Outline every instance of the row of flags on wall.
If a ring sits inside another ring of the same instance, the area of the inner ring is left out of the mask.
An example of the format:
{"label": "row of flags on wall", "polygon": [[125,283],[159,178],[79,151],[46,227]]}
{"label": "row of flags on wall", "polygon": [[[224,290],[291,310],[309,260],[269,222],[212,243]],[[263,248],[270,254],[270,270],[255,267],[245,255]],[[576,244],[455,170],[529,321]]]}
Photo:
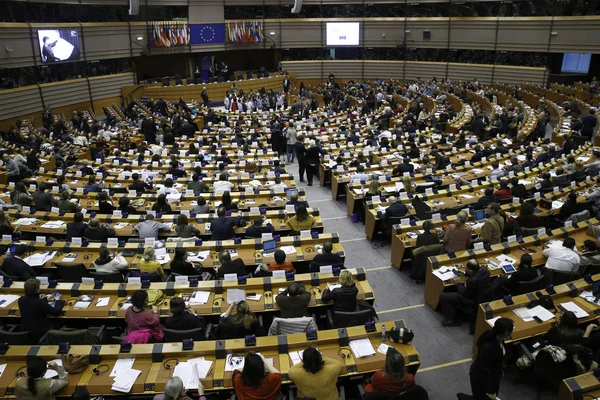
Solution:
{"label": "row of flags on wall", "polygon": [[204,44],[221,44],[225,43],[232,44],[261,43],[264,41],[264,25],[262,21],[253,21],[235,21],[217,24],[189,24],[185,23],[179,24],[162,23],[160,22],[149,25],[149,42],[151,47],[168,47]]}
{"label": "row of flags on wall", "polygon": [[171,47],[189,45],[191,39],[190,28],[188,24],[178,24],[156,23],[149,26],[149,42],[151,47]]}

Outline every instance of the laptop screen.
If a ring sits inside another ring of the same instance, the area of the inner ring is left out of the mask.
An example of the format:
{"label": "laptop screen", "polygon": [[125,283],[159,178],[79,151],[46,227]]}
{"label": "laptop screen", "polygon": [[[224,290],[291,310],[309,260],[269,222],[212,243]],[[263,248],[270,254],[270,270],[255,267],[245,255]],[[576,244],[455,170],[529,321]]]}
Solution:
{"label": "laptop screen", "polygon": [[268,240],[270,241],[265,241],[263,244],[263,249],[265,252],[269,252],[274,250],[277,248],[277,244],[276,240]]}
{"label": "laptop screen", "polygon": [[474,216],[476,221],[479,221],[485,219],[485,210],[476,210]]}
{"label": "laptop screen", "polygon": [[287,189],[286,192],[287,199],[290,199],[292,194],[294,193],[298,193],[298,190],[296,189]]}

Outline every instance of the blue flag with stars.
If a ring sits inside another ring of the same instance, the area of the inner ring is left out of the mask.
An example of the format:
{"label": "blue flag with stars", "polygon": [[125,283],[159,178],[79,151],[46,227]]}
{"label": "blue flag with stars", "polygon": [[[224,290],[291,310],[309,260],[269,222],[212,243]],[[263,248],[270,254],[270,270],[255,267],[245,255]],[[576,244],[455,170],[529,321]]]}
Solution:
{"label": "blue flag with stars", "polygon": [[223,44],[225,41],[225,24],[191,24],[190,30],[191,38],[191,44],[195,45],[210,44]]}

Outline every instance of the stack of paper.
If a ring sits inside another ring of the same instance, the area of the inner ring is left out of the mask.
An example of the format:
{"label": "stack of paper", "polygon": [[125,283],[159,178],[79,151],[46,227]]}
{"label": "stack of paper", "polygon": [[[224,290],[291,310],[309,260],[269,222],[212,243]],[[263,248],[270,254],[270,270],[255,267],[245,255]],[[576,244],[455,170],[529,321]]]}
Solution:
{"label": "stack of paper", "polygon": [[125,370],[119,371],[119,374],[114,378],[114,382],[111,388],[112,390],[124,393],[129,393],[131,390],[133,385],[141,373],[143,371],[132,369]]}
{"label": "stack of paper", "polygon": [[59,220],[55,221],[49,221],[40,226],[44,228],[55,229],[59,229],[63,227],[64,223],[63,221]]}
{"label": "stack of paper", "polygon": [[528,309],[525,307],[520,307],[516,309],[513,309],[513,312],[526,322],[530,322],[533,321],[533,317],[530,313]]}
{"label": "stack of paper", "polygon": [[202,262],[208,258],[210,254],[210,250],[205,250],[207,251],[202,251],[195,253],[188,253],[187,261],[192,262]]}
{"label": "stack of paper", "polygon": [[578,318],[584,318],[589,316],[589,314],[588,313],[573,302],[567,302],[559,304],[559,307],[563,308],[564,310],[573,312],[576,316]]}
{"label": "stack of paper", "polygon": [[114,225],[114,229],[121,229],[129,225],[129,223],[124,222],[120,222]]}
{"label": "stack of paper", "polygon": [[501,318],[502,317],[494,317],[496,318],[487,319],[486,322],[492,327],[493,327],[496,321],[497,320]]}
{"label": "stack of paper", "polygon": [[37,218],[21,218],[14,222],[16,223],[14,224],[26,226],[27,225],[31,225],[37,222]]}
{"label": "stack of paper", "polygon": [[227,298],[228,304],[231,304],[235,302],[239,302],[245,300],[246,297],[245,290],[239,289],[227,289]]}
{"label": "stack of paper", "polygon": [[49,260],[53,259],[57,252],[55,251],[50,253],[48,252],[36,253],[24,259],[24,261],[28,264],[33,267],[37,266],[41,266],[45,264]]}
{"label": "stack of paper", "polygon": [[369,339],[360,339],[358,340],[354,340],[349,343],[350,347],[354,354],[355,358],[360,358],[373,355],[376,353]]}
{"label": "stack of paper", "polygon": [[286,253],[284,254],[293,254],[297,252],[296,248],[292,245],[288,246],[281,246],[280,249]]}
{"label": "stack of paper", "polygon": [[301,351],[294,351],[289,353],[289,355],[293,364],[294,365],[298,364],[303,361],[302,360],[303,354],[303,350],[299,350]]}
{"label": "stack of paper", "polygon": [[432,271],[434,275],[440,279],[440,280],[445,281],[452,279],[456,276],[453,271],[449,268],[445,267],[441,267],[437,269]]}
{"label": "stack of paper", "polygon": [[5,308],[19,299],[20,295],[16,295],[4,294],[5,295],[0,295],[0,308]]}
{"label": "stack of paper", "polygon": [[62,262],[72,262],[77,258],[77,254],[70,253],[66,255],[65,256],[61,261]]}
{"label": "stack of paper", "polygon": [[517,260],[507,255],[503,255],[505,254],[495,257],[502,263],[505,264],[509,264],[513,265],[517,263]]}
{"label": "stack of paper", "polygon": [[343,286],[340,284],[329,284],[328,282],[327,287],[330,291],[332,291],[337,288],[341,288]]}
{"label": "stack of paper", "polygon": [[172,260],[170,256],[167,252],[167,250],[164,246],[163,248],[159,248],[155,250],[155,260],[160,263],[159,264],[163,265],[168,263]]}
{"label": "stack of paper", "polygon": [[383,343],[378,347],[377,352],[378,352],[385,355],[387,354],[387,350],[391,347]]}
{"label": "stack of paper", "polygon": [[205,291],[195,291],[189,301],[190,306],[191,305],[200,305],[205,304],[208,302],[209,298],[211,292]]}
{"label": "stack of paper", "polygon": [[96,304],[96,307],[104,307],[109,305],[110,297],[102,297],[104,298],[99,298]]}

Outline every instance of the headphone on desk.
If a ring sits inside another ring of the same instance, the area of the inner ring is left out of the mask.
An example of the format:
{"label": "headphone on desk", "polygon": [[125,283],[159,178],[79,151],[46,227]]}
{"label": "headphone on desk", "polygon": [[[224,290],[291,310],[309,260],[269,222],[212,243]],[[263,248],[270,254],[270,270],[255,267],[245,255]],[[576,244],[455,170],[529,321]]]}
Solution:
{"label": "headphone on desk", "polygon": [[272,297],[273,295],[272,291],[264,291],[264,293],[263,293],[265,297]]}
{"label": "headphone on desk", "polygon": [[88,260],[94,255],[92,254],[85,254],[84,256],[84,260]]}
{"label": "headphone on desk", "polygon": [[310,293],[316,296],[317,293],[321,293],[321,288],[316,286],[314,286],[309,289],[309,291]]}
{"label": "headphone on desk", "polygon": [[338,355],[342,357],[344,359],[348,358],[352,358],[352,352],[350,348],[346,346],[342,347],[341,346],[338,350]]}
{"label": "headphone on desk", "polygon": [[[92,369],[92,373],[97,376],[98,376],[109,371],[110,370],[110,366],[105,364],[102,364]],[[101,368],[104,368],[102,371]]]}
{"label": "headphone on desk", "polygon": [[23,366],[19,368],[15,371],[15,376],[18,377],[22,377],[26,376],[26,371],[27,366]]}
{"label": "headphone on desk", "polygon": [[[163,367],[168,370],[172,369],[177,365],[179,364],[179,360],[175,358],[172,358],[167,360],[163,363]],[[173,365],[169,362],[174,361],[175,361],[175,364]]]}

